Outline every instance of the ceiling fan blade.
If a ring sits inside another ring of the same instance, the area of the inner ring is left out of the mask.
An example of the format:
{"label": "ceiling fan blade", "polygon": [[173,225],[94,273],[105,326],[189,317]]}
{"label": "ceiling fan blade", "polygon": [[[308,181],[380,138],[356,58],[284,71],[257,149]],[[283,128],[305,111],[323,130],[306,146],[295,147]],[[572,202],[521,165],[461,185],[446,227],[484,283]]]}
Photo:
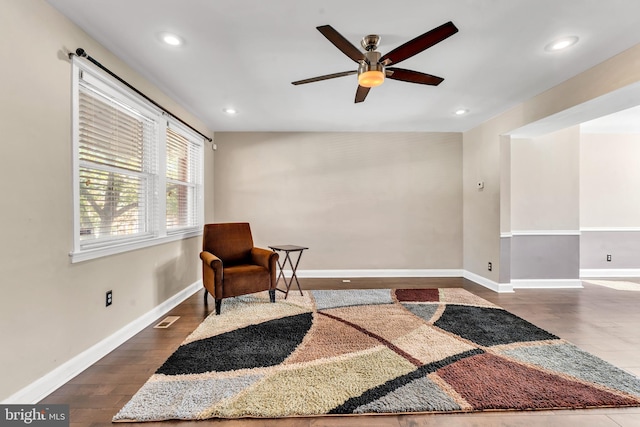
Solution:
{"label": "ceiling fan blade", "polygon": [[355,70],[351,71],[348,71],[330,74],[316,77],[297,81],[292,82],[293,85],[297,85],[315,82],[329,79],[341,77],[349,75],[355,74],[358,72]]}
{"label": "ceiling fan blade", "polygon": [[367,87],[364,87],[359,85],[356,92],[355,99],[355,103],[359,103],[364,101],[369,92],[371,88]]}
{"label": "ceiling fan blade", "polygon": [[366,60],[364,53],[357,48],[352,44],[332,27],[329,25],[318,26],[317,28],[326,38],[347,56],[355,62]]}
{"label": "ceiling fan blade", "polygon": [[440,84],[444,79],[436,76],[411,70],[404,69],[392,67],[388,67],[390,68],[386,68],[387,73],[386,77],[390,79],[420,84],[436,86]]}
{"label": "ceiling fan blade", "polygon": [[413,56],[438,43],[458,32],[458,28],[450,21],[423,34],[405,43],[381,57],[379,62],[387,65],[396,64]]}

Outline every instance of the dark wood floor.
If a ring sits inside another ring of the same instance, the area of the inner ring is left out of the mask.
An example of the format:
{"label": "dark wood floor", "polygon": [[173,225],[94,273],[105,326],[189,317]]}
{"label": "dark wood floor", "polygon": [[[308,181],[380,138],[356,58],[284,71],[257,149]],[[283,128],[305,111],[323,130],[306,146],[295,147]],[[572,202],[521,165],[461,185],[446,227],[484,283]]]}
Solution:
{"label": "dark wood floor", "polygon": [[[352,279],[350,284],[337,279],[300,279],[303,289],[443,287],[463,287],[481,297],[491,301],[537,325],[620,367],[640,376],[640,292],[620,291],[589,284],[583,289],[561,290],[519,290],[515,293],[498,294],[467,280],[459,278],[412,278]],[[215,307],[211,301],[207,308],[203,303],[202,292],[198,292],[169,313],[181,318],[168,329],[153,329],[151,325],[46,398],[41,403],[62,403],[70,405],[71,426],[109,426],[113,415],[123,406],[164,361],[210,312]],[[405,415],[295,418],[275,420],[212,420],[195,422],[179,421],[134,424],[149,427],[165,426],[274,427],[353,427],[492,426],[519,426],[640,427],[640,407],[614,409],[572,410],[443,415]]]}

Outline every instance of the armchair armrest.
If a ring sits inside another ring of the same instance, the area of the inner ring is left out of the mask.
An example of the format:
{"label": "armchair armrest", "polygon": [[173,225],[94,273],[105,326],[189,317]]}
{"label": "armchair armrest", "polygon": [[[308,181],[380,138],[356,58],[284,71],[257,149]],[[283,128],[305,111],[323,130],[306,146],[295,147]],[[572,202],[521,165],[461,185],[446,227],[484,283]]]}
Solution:
{"label": "armchair armrest", "polygon": [[259,265],[267,269],[271,270],[275,270],[276,261],[278,260],[279,256],[276,252],[269,250],[261,248],[254,247],[251,251],[251,256],[254,264]]}
{"label": "armchair armrest", "polygon": [[203,251],[200,253],[200,257],[205,264],[210,267],[215,271],[223,269],[222,268],[222,261],[216,256],[207,251]]}
{"label": "armchair armrest", "polygon": [[223,296],[223,267],[222,260],[208,251],[201,251],[200,256],[203,262],[203,283],[208,293],[212,295],[217,301],[221,300]]}

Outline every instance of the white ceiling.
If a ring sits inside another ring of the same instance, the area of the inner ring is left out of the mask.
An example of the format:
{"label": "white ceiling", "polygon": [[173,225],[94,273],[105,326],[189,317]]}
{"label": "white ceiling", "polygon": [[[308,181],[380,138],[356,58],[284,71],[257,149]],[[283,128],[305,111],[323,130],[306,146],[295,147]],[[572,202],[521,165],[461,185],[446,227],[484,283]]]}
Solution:
{"label": "white ceiling", "polygon": [[[365,2],[339,0],[47,0],[86,32],[199,118],[213,131],[465,131],[640,42],[640,0],[369,0]],[[459,28],[459,33],[401,63],[401,67],[444,77],[444,82],[437,88],[390,80],[372,90],[364,103],[353,104],[357,83],[355,75],[293,87],[291,81],[354,69],[356,65],[317,31],[316,26],[330,24],[358,48],[361,37],[373,33],[382,36],[379,51],[383,54],[413,38],[450,20]],[[552,53],[543,49],[551,40],[568,35],[579,36],[579,43],[565,51]],[[186,40],[181,48],[167,46],[160,41],[159,34],[166,31],[174,32]],[[232,106],[240,112],[231,118],[221,110]],[[452,113],[460,107],[470,111],[462,118]],[[65,46],[71,50],[85,46]]]}

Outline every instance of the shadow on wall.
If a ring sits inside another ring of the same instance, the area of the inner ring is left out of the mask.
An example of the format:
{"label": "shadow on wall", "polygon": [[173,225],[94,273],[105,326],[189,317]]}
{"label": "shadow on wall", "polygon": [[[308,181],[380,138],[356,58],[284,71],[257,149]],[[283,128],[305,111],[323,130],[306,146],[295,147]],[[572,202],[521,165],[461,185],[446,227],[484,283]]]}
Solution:
{"label": "shadow on wall", "polygon": [[155,303],[159,304],[165,301],[196,281],[200,279],[200,262],[198,254],[200,250],[198,244],[200,238],[193,238],[189,239],[181,240],[177,250],[177,256],[174,257],[158,266],[155,271],[156,294]]}

